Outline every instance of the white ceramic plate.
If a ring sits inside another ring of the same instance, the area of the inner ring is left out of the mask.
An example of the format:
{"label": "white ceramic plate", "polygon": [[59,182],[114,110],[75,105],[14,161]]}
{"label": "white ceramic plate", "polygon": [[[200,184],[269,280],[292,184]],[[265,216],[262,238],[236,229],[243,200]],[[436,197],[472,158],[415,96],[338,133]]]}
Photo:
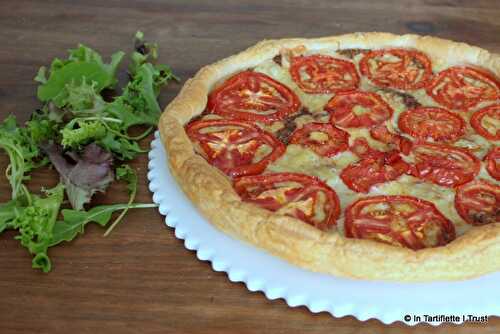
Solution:
{"label": "white ceramic plate", "polygon": [[[500,272],[469,281],[408,284],[355,280],[336,277],[329,275],[311,272],[292,265],[253,246],[229,236],[218,230],[203,218],[179,187],[168,169],[166,154],[157,131],[149,156],[149,187],[162,215],[167,215],[166,224],[175,229],[176,238],[184,239],[185,248],[196,251],[198,259],[211,261],[214,271],[225,271],[232,282],[244,282],[250,291],[262,291],[268,299],[283,298],[290,307],[305,306],[313,313],[325,311],[336,317],[351,315],[363,321],[374,317],[387,324],[398,321],[412,325],[422,321],[435,325],[445,322],[461,323],[468,320],[468,316],[500,316],[500,290],[497,285],[500,280]],[[439,317],[432,319],[426,318],[426,315]]]}

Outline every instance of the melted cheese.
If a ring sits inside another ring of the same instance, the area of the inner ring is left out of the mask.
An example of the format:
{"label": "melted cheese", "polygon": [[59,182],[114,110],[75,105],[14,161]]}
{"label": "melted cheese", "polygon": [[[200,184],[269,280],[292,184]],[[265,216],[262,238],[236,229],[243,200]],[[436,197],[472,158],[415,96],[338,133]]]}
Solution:
{"label": "melted cheese", "polygon": [[459,147],[467,149],[473,153],[477,157],[480,159],[483,159],[490,149],[494,146],[492,142],[490,142],[483,137],[475,133],[471,133],[469,130],[466,135],[454,142],[453,145]]}
{"label": "melted cheese", "polygon": [[383,151],[384,151],[388,150],[387,145],[379,141],[375,140],[370,136],[370,132],[369,129],[365,128],[342,128],[343,130],[348,132],[350,136],[349,139],[349,144],[352,145],[354,141],[358,138],[365,138],[368,143],[370,147]]}

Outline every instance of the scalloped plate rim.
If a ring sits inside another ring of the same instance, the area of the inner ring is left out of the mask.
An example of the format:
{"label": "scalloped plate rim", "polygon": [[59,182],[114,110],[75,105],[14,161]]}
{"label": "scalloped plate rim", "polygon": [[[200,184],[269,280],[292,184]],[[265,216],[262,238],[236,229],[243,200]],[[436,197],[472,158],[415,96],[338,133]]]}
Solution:
{"label": "scalloped plate rim", "polygon": [[[201,216],[179,187],[170,173],[166,159],[166,153],[156,130],[149,154],[148,172],[149,188],[153,195],[153,201],[158,204],[160,213],[165,216],[165,224],[174,229],[176,238],[183,240],[186,248],[195,252],[198,259],[202,261],[209,261],[214,271],[225,272],[231,282],[242,282],[250,292],[262,292],[269,300],[282,299],[291,307],[306,306],[312,313],[327,312],[336,317],[353,316],[362,322],[374,318],[385,324],[400,322],[411,325],[427,321],[404,321],[404,314],[431,315],[460,315],[464,314],[500,316],[500,289],[494,289],[494,282],[500,280],[500,272],[465,281],[421,283],[400,283],[349,279],[305,270],[284,261],[242,241],[232,238],[214,227]],[[261,271],[256,262],[261,265],[263,262],[273,266],[271,272]],[[242,255],[251,262],[234,261]],[[281,285],[277,285],[271,278],[280,278]],[[335,301],[328,300],[324,295],[335,296]],[[377,303],[381,296],[385,297],[384,303]],[[444,322],[426,322],[435,326]],[[225,248],[230,249],[230,253],[220,251]],[[404,300],[412,300],[412,304],[401,302]],[[449,301],[445,304],[438,302],[443,299]],[[346,297],[347,290],[354,294]],[[467,300],[468,304],[464,306],[462,300]],[[198,225],[193,229],[194,220]],[[283,275],[293,273],[293,277]],[[305,285],[312,282],[316,285]],[[458,300],[453,304],[453,298]]]}

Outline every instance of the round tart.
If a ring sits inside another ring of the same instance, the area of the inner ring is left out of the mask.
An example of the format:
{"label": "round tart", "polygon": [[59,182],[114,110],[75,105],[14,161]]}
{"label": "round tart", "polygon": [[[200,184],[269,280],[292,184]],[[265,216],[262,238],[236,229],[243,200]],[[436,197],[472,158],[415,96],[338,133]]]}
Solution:
{"label": "round tart", "polygon": [[203,68],[186,84],[162,115],[159,127],[162,140],[169,157],[169,168],[183,190],[210,223],[232,236],[250,243],[303,268],[349,278],[401,281],[424,281],[465,279],[500,270],[500,57],[479,48],[438,38],[380,33],[356,33],[316,39],[288,39],[264,41],[240,53]]}

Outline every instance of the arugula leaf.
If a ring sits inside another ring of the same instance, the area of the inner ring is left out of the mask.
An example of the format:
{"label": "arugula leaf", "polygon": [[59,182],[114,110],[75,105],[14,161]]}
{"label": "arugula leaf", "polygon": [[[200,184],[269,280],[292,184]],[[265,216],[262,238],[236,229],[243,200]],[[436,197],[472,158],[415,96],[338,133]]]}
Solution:
{"label": "arugula leaf", "polygon": [[152,64],[147,63],[140,66],[133,78],[124,89],[123,94],[113,101],[114,106],[108,109],[108,112],[115,117],[128,116],[124,124],[126,127],[137,124],[142,124],[155,126],[158,122],[161,111],[157,99],[159,92],[159,88],[169,80],[173,78],[171,72],[158,71]]}
{"label": "arugula leaf", "polygon": [[111,232],[122,219],[125,215],[131,206],[135,199],[137,190],[138,178],[136,173],[134,169],[133,169],[128,165],[122,165],[116,169],[116,175],[118,180],[122,180],[127,182],[127,187],[129,194],[129,200],[127,206],[115,220],[111,225],[106,231],[103,236],[108,236]]}
{"label": "arugula leaf", "polygon": [[[144,35],[140,30],[135,34],[134,43],[135,52],[132,53],[131,58],[131,62],[128,69],[131,76],[134,77],[137,73],[140,67],[144,64],[149,62],[154,63],[158,58],[159,48],[157,43],[152,43],[144,41]],[[169,66],[163,64],[157,65],[155,64],[154,66],[156,70],[165,72],[162,76],[168,76],[170,81],[171,78],[179,82],[179,79],[172,72]]]}
{"label": "arugula leaf", "polygon": [[92,222],[99,224],[101,226],[105,226],[111,218],[112,214],[116,211],[122,210],[127,208],[131,209],[136,208],[150,208],[155,207],[158,205],[147,203],[146,204],[140,203],[131,205],[125,204],[105,205],[97,206],[87,211],[83,211],[62,209],[63,221],[58,221],[54,226],[50,246],[54,246],[64,241],[72,241],[79,233],[83,233],[85,225]]}
{"label": "arugula leaf", "polygon": [[63,186],[60,184],[53,189],[46,191],[48,197],[42,198],[34,194],[32,204],[22,209],[16,217],[11,223],[12,227],[19,230],[19,235],[14,238],[20,240],[21,244],[28,249],[30,253],[34,255],[32,262],[32,267],[42,269],[43,273],[51,270],[51,262],[47,254],[47,250],[52,239],[52,232],[59,212],[59,208],[63,199]]}
{"label": "arugula leaf", "polygon": [[148,117],[148,122],[153,119],[157,122],[158,117],[161,112],[157,99],[157,94],[155,78],[159,76],[158,72],[151,64],[147,63],[140,66],[137,72],[133,78],[125,88],[122,96],[125,103],[131,106],[136,110]]}
{"label": "arugula leaf", "polygon": [[160,89],[163,86],[170,80],[180,81],[167,65],[155,65],[149,62],[154,61],[158,58],[158,45],[155,43],[149,43],[144,41],[144,34],[138,30],[135,36],[135,47],[136,51],[132,54],[129,66],[129,73],[132,79],[124,89],[123,94],[114,101],[113,106],[107,111],[111,114],[123,120],[126,128],[133,125],[142,124],[156,126],[161,110],[158,104],[157,99]]}
{"label": "arugula leaf", "polygon": [[77,210],[82,210],[84,204],[89,202],[93,194],[98,191],[103,193],[107,187],[114,179],[113,172],[111,168],[112,160],[112,155],[104,150],[96,144],[90,144],[85,147],[82,155],[79,155],[74,152],[65,153],[77,163],[73,165],[67,161],[59,145],[53,144],[43,145],[43,148],[52,163],[60,175],[62,181],[66,188],[66,192],[69,200],[73,208]]}
{"label": "arugula leaf", "polygon": [[135,170],[128,165],[124,164],[116,169],[116,176],[118,180],[122,180],[126,182],[127,182],[127,188],[129,192],[129,194],[133,194],[135,195],[137,188],[137,186],[138,178]]}
{"label": "arugula leaf", "polygon": [[130,126],[136,125],[140,125],[144,124],[144,119],[140,113],[135,111],[132,106],[127,104],[123,99],[119,98],[107,105],[106,111],[109,116],[121,121],[120,126],[126,132]]}
{"label": "arugula leaf", "polygon": [[63,241],[70,241],[74,239],[78,233],[84,233],[84,226],[88,223],[93,222],[103,226],[110,220],[111,216],[114,211],[122,209],[124,205],[122,204],[118,204],[116,205],[107,205],[94,207],[88,211],[84,211],[65,209],[61,210],[63,217],[63,221],[58,221],[54,226],[52,238],[50,242],[50,246],[53,246]]}
{"label": "arugula leaf", "polygon": [[136,157],[140,153],[144,153],[148,151],[140,148],[137,142],[133,140],[129,140],[128,138],[121,135],[116,136],[116,132],[107,131],[106,136],[99,141],[99,145],[111,152],[120,160],[130,160]]}
{"label": "arugula leaf", "polygon": [[156,61],[158,57],[158,47],[157,43],[149,43],[144,40],[144,35],[141,31],[137,31],[134,37],[134,47],[135,51],[131,54],[131,62],[128,68],[129,72],[132,77],[136,75],[141,65],[149,61]]}

